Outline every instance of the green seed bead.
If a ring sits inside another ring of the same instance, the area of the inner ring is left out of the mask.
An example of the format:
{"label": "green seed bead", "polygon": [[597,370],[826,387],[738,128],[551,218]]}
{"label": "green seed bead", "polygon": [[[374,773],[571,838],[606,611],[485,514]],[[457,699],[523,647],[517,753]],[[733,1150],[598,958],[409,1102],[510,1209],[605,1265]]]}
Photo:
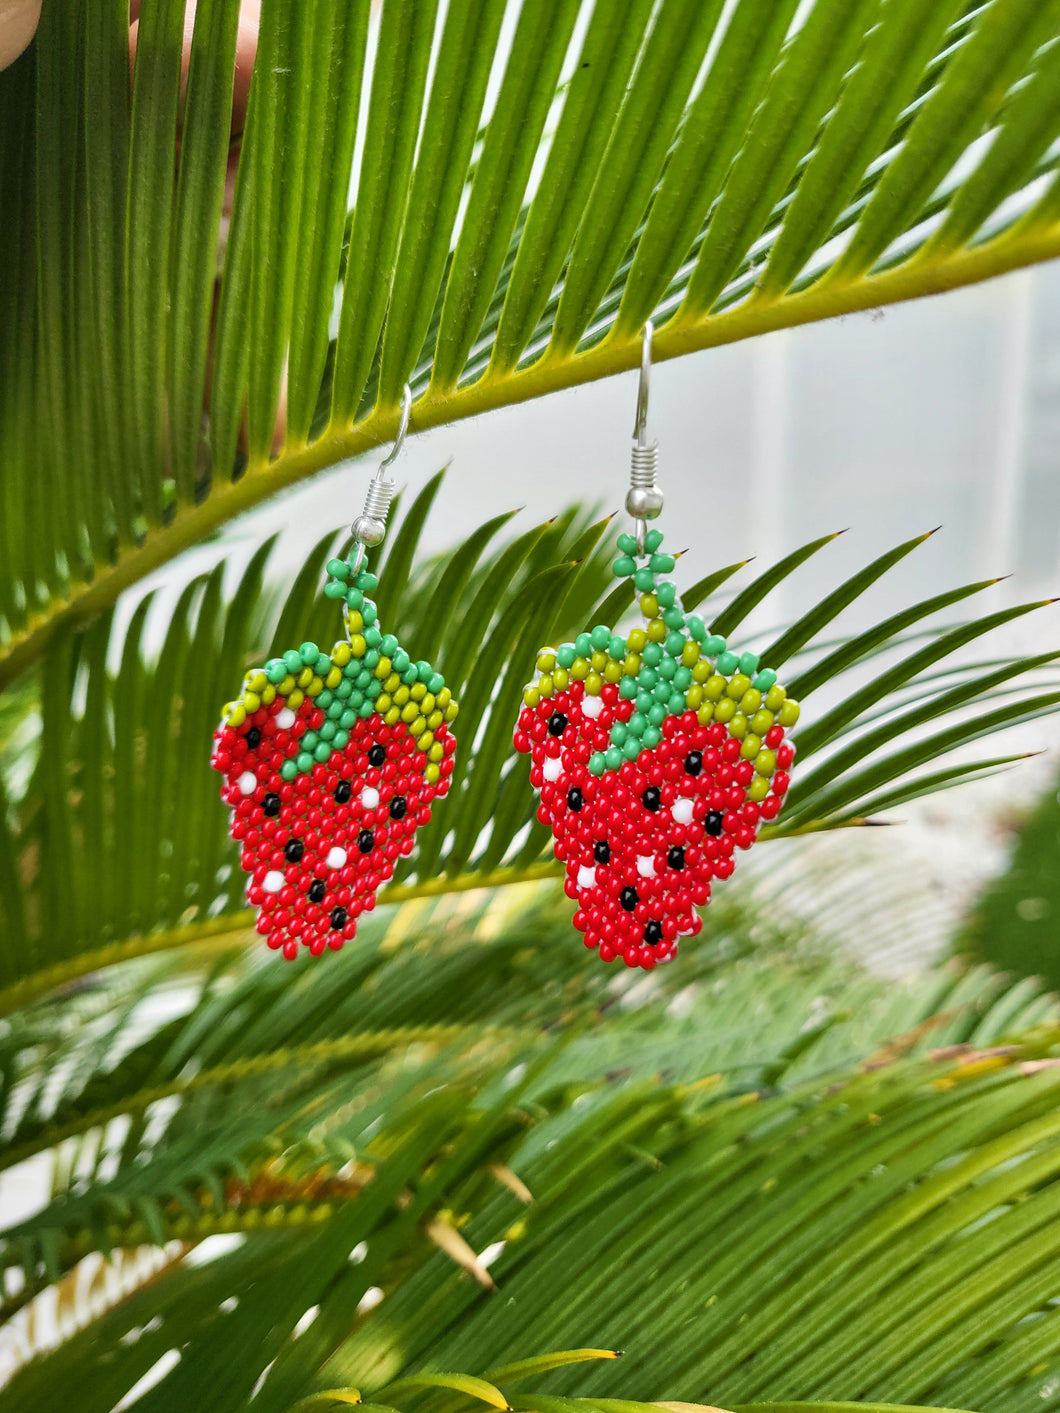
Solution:
{"label": "green seed bead", "polygon": [[379,659],[379,650],[382,640],[378,629],[374,627],[369,627],[364,630],[364,637],[367,647],[375,650],[375,662],[378,663]]}
{"label": "green seed bead", "polygon": [[636,699],[636,709],[645,714],[650,708],[654,700],[653,693],[645,689],[642,689],[637,692]]}
{"label": "green seed bead", "polygon": [[333,558],[327,562],[326,570],[329,575],[336,579],[344,581],[348,579],[351,566],[347,561],[337,558]]}
{"label": "green seed bead", "polygon": [[590,758],[588,765],[589,773],[595,776],[599,776],[604,772],[605,766],[605,755],[601,752],[595,752]]}
{"label": "green seed bead", "polygon": [[592,648],[591,637],[589,633],[582,632],[576,639],[574,644],[577,656],[587,658],[591,656]]}
{"label": "green seed bead", "polygon": [[753,686],[757,689],[763,692],[767,691],[775,684],[777,675],[775,671],[767,668],[760,671],[753,677]]}
{"label": "green seed bead", "polygon": [[671,682],[677,670],[677,663],[673,657],[668,656],[663,658],[659,665],[658,670],[660,677]]}
{"label": "green seed bead", "polygon": [[641,591],[649,591],[654,587],[655,577],[650,568],[641,568],[636,571],[633,577],[633,581],[636,588]]}
{"label": "green seed bead", "polygon": [[284,654],[283,659],[286,668],[288,672],[296,674],[300,673],[303,665],[301,657],[297,651],[289,650]]}
{"label": "green seed bead", "polygon": [[316,644],[308,641],[299,646],[299,654],[302,664],[313,668],[319,655],[319,650]]}
{"label": "green seed bead", "polygon": [[368,625],[373,624],[377,621],[377,609],[374,603],[366,599],[361,611],[364,623]]}
{"label": "green seed bead", "polygon": [[650,668],[657,667],[661,662],[664,655],[663,648],[659,643],[653,642],[648,642],[645,647],[642,656],[642,660]]}
{"label": "green seed bead", "polygon": [[645,550],[649,554],[654,554],[662,544],[664,539],[663,532],[657,529],[648,530],[645,536],[644,543]]}
{"label": "green seed bead", "polygon": [[611,637],[611,630],[607,627],[603,625],[596,625],[590,633],[590,641],[593,648],[599,650],[607,649],[610,643]]}
{"label": "green seed bead", "polygon": [[648,714],[649,724],[660,727],[667,717],[667,710],[665,704],[658,702],[653,705]]}
{"label": "green seed bead", "polygon": [[646,666],[641,670],[636,680],[641,688],[649,691],[653,690],[658,680],[658,674],[650,667]]}
{"label": "green seed bead", "polygon": [[645,748],[652,749],[660,744],[662,737],[662,732],[658,726],[651,725],[646,728],[643,738],[643,744]]}
{"label": "green seed bead", "polygon": [[638,692],[638,683],[635,677],[624,676],[619,685],[619,694],[625,700],[629,700],[635,697]]}
{"label": "green seed bead", "polygon": [[623,661],[626,655],[626,643],[624,639],[617,635],[615,635],[610,638],[607,650],[611,658],[617,661]]}
{"label": "green seed bead", "polygon": [[673,571],[676,565],[676,561],[675,557],[669,554],[657,553],[652,555],[650,562],[650,567],[654,574],[669,573]]}
{"label": "green seed bead", "polygon": [[730,651],[726,651],[721,653],[717,660],[717,668],[719,672],[726,676],[735,673],[739,665],[739,659],[736,654]]}
{"label": "green seed bead", "polygon": [[630,718],[627,724],[627,729],[630,735],[638,738],[642,736],[648,723],[646,717],[639,712],[635,712]]}
{"label": "green seed bead", "polygon": [[369,699],[363,702],[358,711],[359,716],[363,719],[366,719],[374,713],[374,705]]}
{"label": "green seed bead", "polygon": [[[429,683],[430,678],[434,675],[434,671],[430,663],[425,660],[420,660],[416,663],[418,679],[425,684]],[[444,685],[444,679],[440,684],[438,690]]]}
{"label": "green seed bead", "polygon": [[366,569],[362,569],[355,577],[354,582],[359,589],[366,592],[376,589],[379,583],[378,577]]}
{"label": "green seed bead", "polygon": [[359,612],[363,609],[364,603],[364,598],[360,591],[352,587],[347,590],[346,599],[348,605],[351,611]]}
{"label": "green seed bead", "polygon": [[265,668],[266,675],[270,683],[277,685],[282,682],[288,671],[286,664],[282,658],[276,658],[268,661]]}
{"label": "green seed bead", "polygon": [[636,540],[634,535],[627,533],[621,533],[617,539],[617,547],[624,554],[631,555],[636,552]]}
{"label": "green seed bead", "polygon": [[712,634],[705,637],[703,641],[703,651],[708,655],[716,658],[725,652],[726,648],[726,639],[718,635]]}
{"label": "green seed bead", "polygon": [[387,634],[382,636],[380,643],[380,649],[383,655],[392,658],[394,654],[398,651],[399,646],[398,639],[392,634]]}
{"label": "green seed bead", "polygon": [[643,748],[641,742],[638,738],[631,737],[621,749],[623,758],[631,761],[636,760]]}
{"label": "green seed bead", "polygon": [[691,670],[686,666],[677,666],[674,673],[673,682],[674,687],[679,691],[684,692],[689,688],[692,683],[693,679]]}
{"label": "green seed bead", "polygon": [[383,683],[378,679],[373,677],[364,690],[369,700],[373,701],[383,693]]}
{"label": "green seed bead", "polygon": [[301,751],[296,758],[297,771],[304,774],[311,770],[315,762],[312,754],[307,751]]}
{"label": "green seed bead", "polygon": [[418,670],[415,664],[410,664],[401,675],[402,680],[405,684],[410,686],[415,684],[419,680],[418,675]]}
{"label": "green seed bead", "polygon": [[327,654],[321,653],[317,655],[313,664],[314,672],[321,677],[325,677],[330,670],[332,664],[330,658]]}
{"label": "green seed bead", "polygon": [[662,617],[664,622],[669,628],[677,630],[683,629],[685,625],[685,617],[681,609],[675,606],[672,606],[663,610]]}
{"label": "green seed bead", "polygon": [[431,671],[426,681],[428,691],[435,695],[444,687],[445,683],[444,676],[438,672]]}
{"label": "green seed bead", "polygon": [[315,748],[318,742],[318,736],[314,731],[310,730],[305,732],[301,739],[301,743],[304,750],[311,753]]}
{"label": "green seed bead", "polygon": [[569,642],[560,646],[556,654],[557,662],[560,667],[569,671],[575,660],[577,653],[574,645]]}
{"label": "green seed bead", "polygon": [[349,739],[349,734],[347,730],[339,729],[334,737],[333,744],[335,750],[339,751],[343,750],[348,743]]}
{"label": "green seed bead", "polygon": [[326,582],[323,589],[324,596],[334,600],[345,598],[346,594],[346,588],[345,583],[332,579]]}
{"label": "green seed bead", "polygon": [[357,721],[358,717],[357,710],[347,706],[339,719],[339,725],[342,730],[347,731],[351,729]]}
{"label": "green seed bead", "polygon": [[314,759],[321,764],[326,763],[332,754],[332,747],[330,742],[322,741],[318,743],[313,753]]}
{"label": "green seed bead", "polygon": [[330,742],[334,737],[337,728],[334,720],[326,720],[319,728],[319,735],[322,740]]}
{"label": "green seed bead", "polygon": [[604,755],[605,766],[609,769],[617,769],[622,765],[625,759],[624,749],[613,745],[608,747]]}
{"label": "green seed bead", "polygon": [[[335,697],[327,706],[326,710],[328,718],[334,721],[338,721],[341,717],[345,709],[345,703],[341,698]],[[319,696],[317,700],[317,706],[324,708]],[[321,693],[321,697],[325,694]]]}
{"label": "green seed bead", "polygon": [[612,564],[612,572],[616,578],[622,578],[627,577],[635,572],[636,567],[634,559],[627,555],[622,555],[615,559]]}
{"label": "green seed bead", "polygon": [[697,641],[703,641],[706,637],[706,627],[702,618],[699,615],[693,614],[687,617],[686,622],[686,626],[691,638]]}
{"label": "green seed bead", "polygon": [[289,782],[295,779],[298,772],[297,762],[293,759],[289,759],[284,762],[280,770],[280,774],[282,779]]}
{"label": "green seed bead", "polygon": [[375,674],[377,668],[380,660],[379,650],[369,647],[366,652],[363,659],[363,668]]}
{"label": "green seed bead", "polygon": [[669,609],[674,607],[676,600],[676,587],[671,583],[667,582],[660,585],[656,591],[656,596],[660,606],[665,609]]}
{"label": "green seed bead", "polygon": [[686,699],[683,692],[677,691],[671,693],[670,697],[667,703],[667,711],[668,715],[676,715],[682,713],[686,708]]}
{"label": "green seed bead", "polygon": [[754,676],[758,669],[759,659],[757,654],[748,651],[743,653],[740,657],[740,669],[742,673],[750,678]]}
{"label": "green seed bead", "polygon": [[665,642],[665,650],[673,659],[680,656],[687,641],[682,633],[674,631],[667,635]]}
{"label": "green seed bead", "polygon": [[772,774],[776,767],[776,754],[771,749],[760,750],[755,759],[755,770],[760,776],[767,777]]}
{"label": "green seed bead", "polygon": [[664,703],[669,700],[671,690],[670,685],[665,679],[661,679],[656,685],[653,691],[653,698],[656,703]]}
{"label": "green seed bead", "polygon": [[620,721],[614,723],[611,730],[610,737],[611,742],[617,746],[622,746],[628,737],[628,732],[625,724]]}

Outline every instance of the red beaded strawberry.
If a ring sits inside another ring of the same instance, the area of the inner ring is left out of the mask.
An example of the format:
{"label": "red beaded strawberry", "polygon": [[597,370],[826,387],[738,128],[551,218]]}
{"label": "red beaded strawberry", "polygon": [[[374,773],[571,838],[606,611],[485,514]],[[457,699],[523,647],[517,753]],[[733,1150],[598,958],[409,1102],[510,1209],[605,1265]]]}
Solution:
{"label": "red beaded strawberry", "polygon": [[302,945],[313,955],[338,949],[355,935],[359,915],[374,908],[378,887],[392,876],[397,859],[412,852],[416,830],[430,819],[432,802],[447,792],[456,742],[449,729],[458,708],[442,678],[427,662],[412,662],[395,637],[379,632],[375,605],[364,594],[379,582],[365,567],[354,575],[345,560],[331,560],[324,594],[346,602],[350,638],[325,653],[310,641],[246,675],[242,696],[227,705],[215,738],[211,764],[225,776],[220,795],[232,808],[230,835],[242,845],[241,866],[250,876],[247,899],[258,911],[257,930],[290,960]]}
{"label": "red beaded strawberry", "polygon": [[800,709],[753,653],[736,654],[695,615],[685,615],[673,584],[658,578],[674,569],[674,557],[660,553],[662,534],[654,529],[644,537],[648,563],[637,568],[633,536],[619,536],[615,576],[632,576],[645,622],[624,638],[601,624],[572,643],[538,654],[538,679],[527,687],[513,744],[531,757],[531,782],[540,793],[539,819],[553,829],[555,854],[566,866],[565,890],[578,904],[573,923],[605,962],[621,956],[628,965],[648,969],[675,956],[681,935],[696,935],[702,924],[694,909],[709,902],[712,881],[732,876],[736,850],[751,848],[761,823],[778,817],[796,748],[784,737],[797,720]]}

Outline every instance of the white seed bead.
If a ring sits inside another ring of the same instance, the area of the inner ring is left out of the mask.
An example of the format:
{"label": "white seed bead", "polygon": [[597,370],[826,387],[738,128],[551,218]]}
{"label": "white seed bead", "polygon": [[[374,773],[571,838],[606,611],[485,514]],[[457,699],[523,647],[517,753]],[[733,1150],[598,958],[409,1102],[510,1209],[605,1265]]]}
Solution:
{"label": "white seed bead", "polygon": [[655,876],[655,860],[653,856],[638,856],[637,863],[637,869],[639,875],[646,878]]}
{"label": "white seed bead", "polygon": [[257,778],[253,771],[245,770],[239,777],[237,782],[241,793],[245,796],[252,794],[257,786]]}
{"label": "white seed bead", "polygon": [[694,803],[691,799],[679,798],[672,807],[672,815],[676,822],[687,825],[692,823],[694,818]]}
{"label": "white seed bead", "polygon": [[546,781],[553,782],[559,779],[562,773],[562,762],[560,757],[546,758],[543,768],[543,776]]}
{"label": "white seed bead", "polygon": [[296,715],[294,711],[288,707],[284,707],[276,716],[275,720],[279,729],[288,730],[294,723],[296,719]]}
{"label": "white seed bead", "polygon": [[378,790],[369,786],[365,786],[360,797],[362,806],[367,810],[373,810],[378,807],[380,800],[380,796]]}
{"label": "white seed bead", "polygon": [[590,888],[595,886],[596,878],[596,871],[594,867],[584,865],[580,866],[577,878],[577,884],[579,888],[584,889]]}
{"label": "white seed bead", "polygon": [[593,719],[597,718],[603,710],[604,706],[603,700],[599,697],[595,697],[585,694],[582,699],[581,705],[583,714],[587,717]]}
{"label": "white seed bead", "polygon": [[343,867],[347,860],[347,851],[338,846],[333,846],[329,851],[326,860],[327,867],[330,869],[338,869]]}
{"label": "white seed bead", "polygon": [[263,891],[270,893],[278,893],[284,885],[284,875],[280,870],[269,870],[264,879],[262,885]]}

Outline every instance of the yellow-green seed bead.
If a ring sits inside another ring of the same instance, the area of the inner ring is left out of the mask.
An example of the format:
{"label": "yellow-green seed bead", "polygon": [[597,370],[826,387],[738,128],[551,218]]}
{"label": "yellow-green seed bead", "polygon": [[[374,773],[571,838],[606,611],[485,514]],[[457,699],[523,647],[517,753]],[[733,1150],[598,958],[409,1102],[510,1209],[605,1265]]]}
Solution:
{"label": "yellow-green seed bead", "polygon": [[622,680],[623,673],[621,664],[611,659],[605,666],[603,673],[604,680],[609,683],[616,684]]}
{"label": "yellow-green seed bead", "polygon": [[444,686],[436,694],[436,706],[443,711],[448,705],[452,699],[451,691],[448,686]]}
{"label": "yellow-green seed bead", "polygon": [[402,684],[391,694],[395,705],[401,709],[409,702],[410,696],[409,689],[406,685]]}
{"label": "yellow-green seed bead", "polygon": [[762,696],[761,692],[753,687],[744,693],[739,702],[740,710],[749,717],[753,716],[758,710],[761,704]]}
{"label": "yellow-green seed bead", "polygon": [[384,691],[392,696],[402,685],[400,675],[395,672],[391,672],[384,682]]}
{"label": "yellow-green seed bead", "polygon": [[337,666],[341,668],[347,665],[352,656],[352,650],[350,644],[346,642],[341,642],[336,644],[331,654],[332,660]]}
{"label": "yellow-green seed bead", "polygon": [[429,729],[434,732],[439,728],[443,720],[443,713],[437,709],[430,714],[427,720]]}
{"label": "yellow-green seed bead", "polygon": [[699,661],[701,649],[699,644],[690,640],[684,645],[681,655],[681,664],[687,667],[692,667]]}
{"label": "yellow-green seed bead", "polygon": [[385,714],[392,704],[390,696],[384,692],[375,700],[375,709],[381,716],[385,716]]}
{"label": "yellow-green seed bead", "polygon": [[543,697],[549,697],[553,695],[554,689],[553,680],[549,674],[543,674],[539,679],[539,689]]}
{"label": "yellow-green seed bead", "polygon": [[659,606],[657,598],[654,593],[644,593],[640,599],[640,606],[643,616],[648,619],[654,618],[659,613]]}
{"label": "yellow-green seed bead", "polygon": [[715,709],[712,703],[706,703],[697,711],[697,718],[699,725],[709,725],[714,717]]}
{"label": "yellow-green seed bead", "polygon": [[268,683],[268,679],[264,671],[258,669],[248,674],[246,681],[249,689],[259,695]]}
{"label": "yellow-green seed bead", "polygon": [[748,730],[748,725],[747,718],[737,711],[729,720],[729,731],[732,736],[742,741]]}
{"label": "yellow-green seed bead", "polygon": [[381,680],[385,681],[392,671],[392,662],[390,658],[384,655],[380,657],[379,661],[374,670],[374,675]]}
{"label": "yellow-green seed bead", "polygon": [[440,762],[444,756],[444,748],[440,742],[436,742],[430,746],[427,753],[429,761],[436,763]]}
{"label": "yellow-green seed bead", "polygon": [[424,774],[425,782],[432,784],[437,783],[440,778],[440,769],[438,765],[432,763],[427,765]]}
{"label": "yellow-green seed bead", "polygon": [[325,685],[330,689],[336,688],[343,679],[342,671],[338,667],[332,666],[324,680]]}
{"label": "yellow-green seed bead", "polygon": [[383,719],[386,724],[392,726],[396,724],[400,719],[400,710],[396,705],[392,705],[386,713]]}
{"label": "yellow-green seed bead", "polygon": [[304,667],[298,675],[297,680],[297,685],[304,690],[308,687],[309,683],[313,680],[314,673],[311,667]]}
{"label": "yellow-green seed bead", "polygon": [[305,690],[307,695],[313,697],[319,695],[323,688],[323,681],[318,675],[314,674],[309,684]]}
{"label": "yellow-green seed bead", "polygon": [[776,753],[768,748],[758,751],[755,761],[755,769],[760,777],[769,777],[776,768]]}
{"label": "yellow-green seed bead", "polygon": [[550,673],[556,664],[556,656],[554,652],[548,651],[543,651],[539,653],[536,662],[538,671],[542,673]]}
{"label": "yellow-green seed bead", "polygon": [[367,645],[364,637],[357,633],[351,634],[351,646],[353,657],[362,658],[367,650]]}
{"label": "yellow-green seed bead", "polygon": [[412,700],[419,702],[423,700],[426,695],[426,687],[424,683],[420,682],[415,682],[410,689],[410,695]]}
{"label": "yellow-green seed bead", "polygon": [[589,664],[586,659],[579,657],[575,659],[570,670],[571,680],[578,681],[584,681],[589,671]]}
{"label": "yellow-green seed bead", "polygon": [[434,695],[427,691],[420,700],[420,705],[421,713],[428,716],[435,708],[436,703]]}
{"label": "yellow-green seed bead", "polygon": [[639,654],[635,653],[629,653],[626,657],[623,663],[623,673],[628,676],[635,677],[641,671],[642,660]]}
{"label": "yellow-green seed bead", "polygon": [[698,684],[702,685],[707,683],[711,679],[713,672],[711,664],[705,658],[700,658],[691,669],[693,681]]}
{"label": "yellow-green seed bead", "polygon": [[609,660],[608,654],[604,650],[597,649],[592,652],[590,659],[590,666],[592,671],[598,674],[602,673]]}
{"label": "yellow-green seed bead", "polygon": [[747,791],[748,797],[751,801],[758,802],[764,799],[769,792],[769,780],[760,775],[756,775],[752,780]]}
{"label": "yellow-green seed bead", "polygon": [[418,743],[421,749],[428,750],[432,745],[434,741],[433,732],[428,729],[425,723]]}
{"label": "yellow-green seed bead", "polygon": [[272,683],[268,683],[261,694],[261,698],[263,705],[270,706],[275,699],[276,693],[276,688]]}
{"label": "yellow-green seed bead", "polygon": [[770,710],[776,713],[784,702],[786,698],[786,690],[778,684],[774,684],[767,692],[765,700],[765,706]]}
{"label": "yellow-green seed bead", "polygon": [[729,681],[725,694],[738,703],[750,686],[750,679],[744,674],[738,672]]}
{"label": "yellow-green seed bead", "polygon": [[410,724],[410,731],[414,738],[418,738],[422,736],[426,729],[426,723],[422,715],[417,715]]}
{"label": "yellow-green seed bead", "polygon": [[552,673],[554,685],[559,692],[565,690],[569,685],[570,678],[566,669],[558,667]]}
{"label": "yellow-green seed bead", "polygon": [[407,723],[414,721],[418,715],[418,707],[414,702],[409,701],[402,707],[400,715],[402,720]]}
{"label": "yellow-green seed bead", "polygon": [[753,715],[751,723],[752,729],[757,735],[764,736],[774,723],[775,718],[773,713],[763,708],[758,711]]}
{"label": "yellow-green seed bead", "polygon": [[793,727],[798,721],[801,710],[799,703],[789,698],[782,704],[777,718],[780,725],[786,728]]}
{"label": "yellow-green seed bead", "polygon": [[730,722],[736,714],[736,704],[729,697],[722,697],[716,704],[714,711],[714,719],[724,724]]}
{"label": "yellow-green seed bead", "polygon": [[289,692],[286,697],[286,703],[287,707],[293,710],[297,710],[304,700],[304,694],[300,689],[296,687]]}
{"label": "yellow-green seed bead", "polygon": [[244,693],[243,700],[246,710],[250,713],[257,711],[262,703],[257,693],[250,691]]}
{"label": "yellow-green seed bead", "polygon": [[702,706],[704,697],[703,689],[699,684],[694,684],[687,689],[685,695],[688,708],[697,710]]}
{"label": "yellow-green seed bead", "polygon": [[[349,631],[352,639],[355,634],[359,634],[364,626],[364,621],[360,612],[352,611],[349,615],[348,621]],[[355,646],[353,649],[354,654],[360,656],[356,652]]]}
{"label": "yellow-green seed bead", "polygon": [[762,742],[760,737],[749,730],[743,739],[741,749],[741,758],[745,760],[753,760],[762,748]]}
{"label": "yellow-green seed bead", "polygon": [[296,685],[295,680],[292,674],[287,674],[277,688],[279,695],[286,697],[293,691]]}
{"label": "yellow-green seed bead", "polygon": [[648,640],[651,642],[661,643],[665,641],[668,631],[667,627],[661,618],[652,618],[649,622],[646,629]]}
{"label": "yellow-green seed bead", "polygon": [[242,725],[246,718],[246,711],[241,703],[230,703],[225,709],[225,715],[230,725],[236,728]]}
{"label": "yellow-green seed bead", "polygon": [[596,672],[590,672],[585,679],[585,688],[587,693],[592,696],[599,696],[603,685],[603,680],[600,674]]}
{"label": "yellow-green seed bead", "polygon": [[644,630],[640,628],[635,628],[627,635],[627,648],[631,654],[641,654],[647,642],[647,636]]}
{"label": "yellow-green seed bead", "polygon": [[[724,697],[727,684],[725,677],[718,673],[713,673],[704,684],[704,693],[707,700],[716,701]],[[732,708],[735,712],[735,702]]]}
{"label": "yellow-green seed bead", "polygon": [[459,710],[459,706],[457,702],[451,701],[445,710],[444,716],[447,723],[452,722],[457,717]]}

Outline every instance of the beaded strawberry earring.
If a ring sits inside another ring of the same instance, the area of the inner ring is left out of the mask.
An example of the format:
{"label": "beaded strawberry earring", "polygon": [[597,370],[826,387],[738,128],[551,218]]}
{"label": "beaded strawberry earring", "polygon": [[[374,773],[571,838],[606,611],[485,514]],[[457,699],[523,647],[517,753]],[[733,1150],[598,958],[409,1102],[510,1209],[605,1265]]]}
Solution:
{"label": "beaded strawberry earring", "polygon": [[663,534],[646,526],[663,510],[663,493],[655,483],[657,445],[645,439],[653,325],[645,325],[628,509],[637,533],[619,535],[614,575],[633,580],[644,622],[624,635],[600,624],[571,643],[540,650],[535,680],[525,688],[514,748],[531,756],[530,782],[540,793],[539,820],[553,829],[555,857],[566,865],[565,891],[578,904],[573,923],[605,963],[621,956],[627,966],[650,970],[677,954],[679,936],[697,934],[703,924],[694,909],[709,902],[712,882],[733,874],[736,850],[753,846],[760,823],[776,819],[787,791],[795,746],[784,737],[799,717],[799,707],[753,652],[736,653],[696,615],[685,613],[670,575],[676,559],[662,550]]}
{"label": "beaded strawberry earring", "polygon": [[442,677],[426,661],[414,661],[393,635],[382,633],[370,593],[379,583],[368,567],[367,548],[381,544],[395,484],[384,475],[401,449],[408,427],[412,393],[405,386],[398,439],[370,482],[363,513],[353,524],[351,558],[330,560],[323,594],[341,603],[347,636],[327,653],[309,641],[245,675],[241,696],[224,707],[210,763],[224,776],[220,797],[231,807],[230,836],[241,844],[241,866],[250,876],[247,899],[258,910],[257,931],[289,960],[297,956],[300,945],[315,957],[354,938],[360,913],[374,909],[378,887],[392,876],[397,859],[412,852],[416,830],[430,819],[433,800],[447,793],[456,743],[450,729],[458,709]]}

